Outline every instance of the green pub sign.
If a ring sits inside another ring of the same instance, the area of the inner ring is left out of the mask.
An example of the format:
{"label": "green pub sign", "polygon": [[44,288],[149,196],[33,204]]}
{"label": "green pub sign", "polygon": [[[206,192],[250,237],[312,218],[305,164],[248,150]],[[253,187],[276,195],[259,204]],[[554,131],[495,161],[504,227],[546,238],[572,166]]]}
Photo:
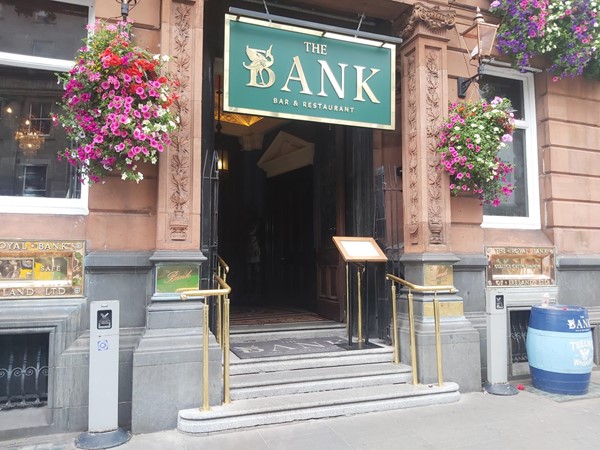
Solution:
{"label": "green pub sign", "polygon": [[226,15],[225,23],[224,98],[223,110],[232,112],[392,130],[395,123],[395,45],[258,20],[245,17]]}
{"label": "green pub sign", "polygon": [[199,265],[194,263],[161,263],[156,266],[156,294],[173,293],[180,289],[199,289]]}

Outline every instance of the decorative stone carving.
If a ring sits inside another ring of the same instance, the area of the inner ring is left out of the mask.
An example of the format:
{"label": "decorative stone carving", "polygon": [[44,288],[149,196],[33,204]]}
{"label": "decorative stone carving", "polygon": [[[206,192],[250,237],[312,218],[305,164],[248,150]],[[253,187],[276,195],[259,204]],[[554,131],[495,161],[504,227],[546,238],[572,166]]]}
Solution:
{"label": "decorative stone carving", "polygon": [[430,232],[430,236],[429,240],[431,244],[443,244],[442,232],[443,230],[442,211],[442,197],[441,174],[438,168],[439,160],[439,156],[437,152],[437,137],[441,111],[440,104],[441,95],[440,86],[440,65],[441,53],[439,49],[429,49],[426,53],[426,110],[427,120],[426,127],[427,139],[426,139],[428,190],[428,224]]}
{"label": "decorative stone carving", "polygon": [[419,23],[423,23],[429,30],[436,32],[445,29],[451,29],[455,24],[455,16],[456,12],[453,10],[441,10],[439,6],[429,7],[417,1],[414,6],[412,13],[407,22],[401,35],[404,38],[410,37],[415,31]]}
{"label": "decorative stone carving", "polygon": [[180,127],[178,132],[173,136],[169,156],[168,190],[169,194],[168,213],[169,221],[169,238],[174,241],[184,241],[188,239],[189,221],[189,193],[191,160],[190,143],[190,103],[191,57],[190,53],[191,49],[191,9],[190,2],[176,4],[174,16],[174,31],[171,36],[174,52],[174,69],[173,76],[178,85],[177,92],[179,98],[174,102],[173,107],[180,119]]}
{"label": "decorative stone carving", "polygon": [[417,88],[416,57],[413,51],[407,58],[407,91],[406,95],[407,99],[408,137],[408,189],[409,197],[408,201],[409,217],[408,223],[409,243],[415,245],[419,243],[419,187],[418,164],[417,131]]}

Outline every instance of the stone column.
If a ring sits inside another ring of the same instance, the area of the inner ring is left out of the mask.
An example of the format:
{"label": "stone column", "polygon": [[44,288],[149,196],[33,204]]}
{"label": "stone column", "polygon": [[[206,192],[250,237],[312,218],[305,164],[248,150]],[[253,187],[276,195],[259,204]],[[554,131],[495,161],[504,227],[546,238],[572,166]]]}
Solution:
{"label": "stone column", "polygon": [[[202,366],[207,362],[202,360],[202,327],[203,305],[201,301],[182,302],[176,290],[177,283],[158,283],[156,278],[172,275],[171,280],[187,279],[198,281],[199,267],[207,259],[200,250],[201,216],[201,147],[203,24],[204,0],[163,0],[161,15],[161,53],[172,57],[169,66],[170,74],[178,83],[178,98],[173,106],[180,119],[180,128],[172,138],[172,143],[160,157],[157,214],[156,249],[150,259],[154,265],[155,281],[146,316],[146,330],[134,354],[133,367],[132,414],[132,432],[143,433],[176,428],[178,410],[199,407],[202,403]],[[222,388],[221,365],[221,350],[211,334],[209,346],[210,404],[220,404]]]}
{"label": "stone column", "polygon": [[[452,265],[459,260],[449,250],[450,216],[450,196],[447,177],[438,170],[437,140],[439,125],[447,113],[448,97],[447,62],[447,30],[454,26],[454,12],[416,2],[403,34],[404,42],[400,51],[402,102],[402,143],[404,210],[404,254],[401,260],[404,266],[404,277],[416,285],[453,284]],[[481,384],[479,349],[479,334],[464,316],[462,298],[454,294],[439,294],[442,313],[442,336],[444,380],[458,383],[462,391],[480,390]],[[431,383],[437,380],[433,309],[433,295],[414,293],[417,355],[420,383]],[[402,342],[408,342],[408,330],[406,301],[401,301],[400,322]],[[408,346],[404,345],[402,359],[408,361],[410,357]],[[406,300],[406,294],[400,298]]]}

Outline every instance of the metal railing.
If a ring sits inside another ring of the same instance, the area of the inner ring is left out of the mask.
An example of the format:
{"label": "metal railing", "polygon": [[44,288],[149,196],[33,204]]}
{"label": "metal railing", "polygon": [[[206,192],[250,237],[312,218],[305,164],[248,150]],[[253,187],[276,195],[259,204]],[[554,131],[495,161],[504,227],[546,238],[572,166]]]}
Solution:
{"label": "metal railing", "polygon": [[182,300],[195,299],[204,299],[203,320],[203,367],[202,384],[203,402],[201,408],[202,412],[210,410],[209,401],[209,314],[210,308],[209,297],[215,297],[217,310],[217,324],[215,332],[215,336],[222,350],[223,356],[222,370],[223,378],[223,403],[230,403],[230,351],[229,324],[230,302],[229,295],[231,291],[230,287],[226,282],[226,275],[229,271],[228,265],[219,257],[217,257],[218,265],[217,272],[214,276],[214,280],[219,287],[216,289],[197,290],[193,289],[178,289]]}
{"label": "metal railing", "polygon": [[413,291],[423,293],[434,293],[433,308],[435,332],[436,356],[437,374],[439,387],[443,385],[442,361],[440,324],[440,310],[439,299],[437,295],[440,292],[457,293],[457,289],[453,286],[424,286],[416,285],[391,274],[386,274],[386,278],[392,282],[391,287],[394,333],[393,339],[394,349],[394,363],[399,364],[399,351],[397,321],[396,310],[396,284],[400,284],[408,289],[407,299],[408,303],[409,330],[410,338],[410,346],[413,381],[413,385],[418,384],[418,372],[416,352],[413,298]]}
{"label": "metal railing", "polygon": [[[216,308],[216,319],[215,336],[218,342],[223,349],[223,331],[224,325],[223,308],[222,301],[217,301]],[[220,256],[216,255],[217,265],[217,276],[221,278],[226,285],[227,279],[227,275],[229,272],[229,266]],[[227,324],[229,321],[227,318]]]}

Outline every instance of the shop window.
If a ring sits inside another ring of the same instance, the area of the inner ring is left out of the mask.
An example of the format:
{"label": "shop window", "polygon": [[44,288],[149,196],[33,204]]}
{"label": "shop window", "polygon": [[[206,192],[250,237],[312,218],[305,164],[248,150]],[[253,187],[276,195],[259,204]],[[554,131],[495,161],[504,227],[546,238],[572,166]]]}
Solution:
{"label": "shop window", "polygon": [[3,22],[0,32],[0,40],[3,44],[0,53],[0,213],[40,213],[87,214],[87,188],[80,183],[77,170],[65,160],[58,160],[57,154],[71,145],[63,129],[52,125],[52,117],[57,111],[57,103],[63,94],[63,86],[57,83],[56,72],[69,70],[72,66],[74,57],[86,33],[86,24],[93,22],[93,0],[37,0],[33,2],[25,2],[18,0],[0,0]]}
{"label": "shop window", "polygon": [[522,73],[511,70],[487,66],[480,81],[480,97],[491,100],[496,96],[506,97],[510,99],[513,107],[516,123],[516,128],[513,134],[513,141],[500,151],[500,157],[504,160],[510,162],[515,166],[515,171],[509,176],[509,181],[517,187],[508,199],[504,199],[499,206],[485,205],[483,227],[535,229],[540,229],[540,218],[538,166],[536,130],[535,101],[533,78],[532,73]]}

